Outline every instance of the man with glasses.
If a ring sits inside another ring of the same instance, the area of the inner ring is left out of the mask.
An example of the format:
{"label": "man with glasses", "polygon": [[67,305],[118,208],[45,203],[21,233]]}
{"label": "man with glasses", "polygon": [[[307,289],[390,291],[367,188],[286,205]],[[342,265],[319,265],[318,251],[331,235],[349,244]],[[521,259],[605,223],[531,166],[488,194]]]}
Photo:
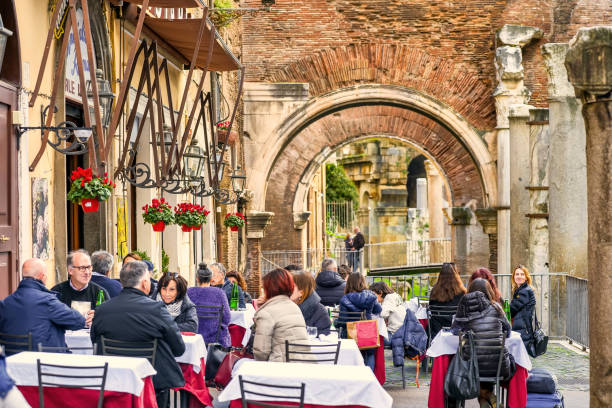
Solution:
{"label": "man with glasses", "polygon": [[92,263],[89,255],[87,251],[81,249],[70,252],[67,257],[67,268],[69,276],[68,280],[58,284],[52,288],[52,291],[58,292],[58,299],[70,307],[79,311],[86,319],[87,326],[90,326],[99,293],[101,290],[106,301],[110,299],[109,293],[103,288],[97,284],[91,281],[92,273]]}

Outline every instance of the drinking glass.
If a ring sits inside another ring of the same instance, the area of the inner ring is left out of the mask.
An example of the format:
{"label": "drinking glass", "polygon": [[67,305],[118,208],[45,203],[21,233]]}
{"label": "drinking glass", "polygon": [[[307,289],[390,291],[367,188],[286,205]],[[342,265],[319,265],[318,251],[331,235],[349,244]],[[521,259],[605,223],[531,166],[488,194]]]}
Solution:
{"label": "drinking glass", "polygon": [[316,327],[312,327],[308,326],[306,328],[308,337],[312,339],[316,338],[318,334],[318,331]]}

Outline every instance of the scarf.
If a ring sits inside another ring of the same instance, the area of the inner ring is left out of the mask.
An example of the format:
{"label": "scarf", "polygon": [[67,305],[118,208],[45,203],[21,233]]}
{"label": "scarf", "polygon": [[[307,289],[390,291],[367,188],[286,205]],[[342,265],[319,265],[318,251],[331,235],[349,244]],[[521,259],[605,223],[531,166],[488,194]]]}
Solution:
{"label": "scarf", "polygon": [[165,303],[161,297],[160,293],[158,293],[156,297],[156,300],[164,303],[167,310],[169,312],[173,319],[177,319],[175,318],[181,313],[181,309],[183,301],[183,300],[178,301],[174,301],[169,304],[165,304]]}

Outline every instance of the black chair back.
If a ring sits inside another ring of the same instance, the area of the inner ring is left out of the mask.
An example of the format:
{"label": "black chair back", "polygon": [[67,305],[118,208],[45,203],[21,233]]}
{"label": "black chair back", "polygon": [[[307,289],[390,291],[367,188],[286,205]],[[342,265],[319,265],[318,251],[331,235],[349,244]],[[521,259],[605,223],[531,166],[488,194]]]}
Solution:
{"label": "black chair back", "polygon": [[366,320],[366,312],[364,311],[359,312],[339,311],[331,311],[331,318],[336,322],[344,323],[352,321]]}
{"label": "black chair back", "polygon": [[431,319],[435,320],[444,319],[452,319],[452,316],[456,314],[457,310],[457,305],[453,306],[428,305],[427,310],[427,314],[429,322],[427,327],[428,331],[428,347],[431,343],[432,339],[431,326]]}
{"label": "black chair back", "polygon": [[[96,390],[100,390],[97,404],[97,408],[102,408],[103,406],[105,385],[108,371],[108,362],[101,366],[73,366],[50,364],[41,363],[40,359],[37,359],[38,392],[39,394],[39,407],[44,408],[44,386],[70,388],[83,388]],[[85,380],[85,385],[80,383],[76,384],[67,381],[70,379],[75,380]]]}
{"label": "black chair back", "polygon": [[92,344],[92,347],[61,347],[43,346],[42,343],[38,343],[38,352],[64,353],[71,353],[75,351],[90,351],[95,355],[97,351],[97,344],[95,343]]}
{"label": "black chair back", "polygon": [[102,355],[110,355],[128,357],[142,357],[146,358],[150,361],[151,365],[155,366],[155,362],[158,342],[157,339],[147,342],[137,342],[123,341],[107,338],[101,335]]}
{"label": "black chair back", "polygon": [[[304,408],[305,388],[304,382],[299,386],[295,386],[275,385],[251,381],[243,379],[242,375],[239,375],[239,381],[241,394],[242,408],[249,408],[250,404],[263,407],[276,408]],[[248,395],[263,397],[266,401],[269,397],[281,399],[278,403],[260,401],[249,398]],[[253,385],[257,391],[246,390],[246,385]],[[299,405],[286,405],[285,402],[299,403]],[[277,394],[273,392],[278,392],[285,391],[281,394]],[[299,390],[299,395],[296,394]]]}
{"label": "black chair back", "polygon": [[0,345],[4,346],[5,352],[7,356],[18,353],[24,351],[32,351],[32,337],[31,333],[23,335],[18,335],[6,333],[0,333]]}
{"label": "black chair back", "polygon": [[221,329],[224,306],[222,305],[196,305],[196,308],[198,319],[202,320],[213,320],[217,322],[217,327],[215,341],[217,344],[220,341]]}
{"label": "black chair back", "polygon": [[310,363],[327,362],[331,362],[335,365],[337,364],[341,343],[339,340],[336,344],[306,344],[290,343],[285,339],[286,359],[287,362],[305,362]]}

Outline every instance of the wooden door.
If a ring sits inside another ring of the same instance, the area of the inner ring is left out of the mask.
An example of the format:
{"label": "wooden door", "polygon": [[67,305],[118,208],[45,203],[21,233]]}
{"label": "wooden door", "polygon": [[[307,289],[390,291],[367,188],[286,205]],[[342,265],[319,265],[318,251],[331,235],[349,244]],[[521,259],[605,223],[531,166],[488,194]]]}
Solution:
{"label": "wooden door", "polygon": [[0,81],[0,299],[5,297],[16,289],[19,282],[18,267],[18,195],[17,140],[12,123],[12,112],[17,106],[16,89],[10,85]]}

